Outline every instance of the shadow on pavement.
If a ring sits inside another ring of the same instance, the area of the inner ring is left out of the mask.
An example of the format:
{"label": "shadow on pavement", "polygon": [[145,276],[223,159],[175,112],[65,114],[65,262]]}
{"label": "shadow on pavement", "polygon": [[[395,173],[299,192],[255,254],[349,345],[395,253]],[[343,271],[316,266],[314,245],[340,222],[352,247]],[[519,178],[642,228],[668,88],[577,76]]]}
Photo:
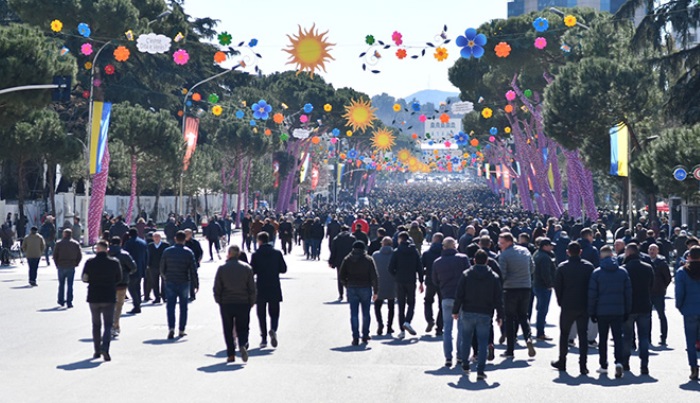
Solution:
{"label": "shadow on pavement", "polygon": [[10,287],[10,289],[18,290],[23,289],[27,289],[34,288],[30,285],[26,285],[22,286]]}
{"label": "shadow on pavement", "polygon": [[339,301],[335,300],[333,301],[325,302],[322,304],[327,305],[343,305],[348,303],[344,301]]}
{"label": "shadow on pavement", "polygon": [[46,308],[37,310],[37,312],[53,312],[66,311],[67,309],[63,307],[59,306],[55,306],[57,307],[50,308]]}
{"label": "shadow on pavement", "polygon": [[164,339],[157,339],[147,340],[143,341],[143,344],[154,345],[162,345],[177,344],[187,342],[187,339],[179,338],[177,338],[172,340]]}
{"label": "shadow on pavement", "polygon": [[58,366],[55,368],[67,371],[83,370],[88,369],[92,369],[97,367],[101,365],[104,361],[97,361],[93,359],[88,359],[77,362]]}
{"label": "shadow on pavement", "polygon": [[[637,376],[627,371],[622,379],[614,379],[614,373],[608,374],[599,374],[597,378],[589,376],[583,376],[573,377],[565,372],[560,372],[558,378],[554,379],[553,382],[572,386],[576,386],[584,384],[599,385],[597,386],[609,387],[655,383],[659,381],[649,375]],[[612,378],[607,377],[612,375]]]}
{"label": "shadow on pavement", "polygon": [[235,364],[219,363],[221,364],[216,364],[204,367],[197,368],[197,370],[202,372],[209,373],[229,372],[239,370],[243,368],[243,364]]}
{"label": "shadow on pavement", "polygon": [[398,339],[391,339],[393,340],[387,342],[383,342],[382,344],[390,346],[407,346],[418,343],[420,339],[414,338],[409,338],[411,339],[406,339],[402,340]]}
{"label": "shadow on pavement", "polygon": [[250,357],[255,357],[268,356],[273,354],[275,350],[273,349],[265,349],[256,348],[248,350],[248,353]]}
{"label": "shadow on pavement", "polygon": [[688,391],[695,391],[700,392],[700,384],[696,381],[690,381],[685,384],[679,385],[680,389]]}
{"label": "shadow on pavement", "polygon": [[420,337],[420,341],[427,342],[441,342],[443,341],[443,337],[441,336],[435,336],[428,334],[427,334]]}
{"label": "shadow on pavement", "polygon": [[[497,364],[490,363],[496,368],[500,370],[503,369],[514,369],[530,367],[529,362],[524,360],[519,360],[507,359]],[[486,365],[489,365],[488,361]]]}
{"label": "shadow on pavement", "polygon": [[461,367],[457,366],[450,368],[444,366],[436,370],[428,370],[423,372],[428,375],[439,376],[455,376],[460,373],[461,373]]}
{"label": "shadow on pavement", "polygon": [[456,389],[470,390],[474,391],[494,389],[499,387],[501,385],[497,382],[489,384],[488,381],[478,381],[472,382],[467,375],[463,375],[460,379],[456,384],[452,382],[448,383],[448,387],[449,386]]}
{"label": "shadow on pavement", "polygon": [[205,354],[206,357],[213,358],[226,358],[227,356],[227,352],[226,350],[222,350],[214,354]]}
{"label": "shadow on pavement", "polygon": [[372,348],[367,345],[361,344],[358,346],[349,346],[332,348],[329,350],[336,352],[348,353],[355,352],[363,352],[372,350]]}

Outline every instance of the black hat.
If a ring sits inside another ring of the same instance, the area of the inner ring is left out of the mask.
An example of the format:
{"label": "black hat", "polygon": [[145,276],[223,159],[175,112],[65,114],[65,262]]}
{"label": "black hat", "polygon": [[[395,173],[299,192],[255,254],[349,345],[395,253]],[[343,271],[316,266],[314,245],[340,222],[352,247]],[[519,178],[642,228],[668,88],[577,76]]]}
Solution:
{"label": "black hat", "polygon": [[353,249],[358,249],[365,250],[366,248],[366,246],[364,242],[360,241],[355,241],[353,244]]}
{"label": "black hat", "polygon": [[553,245],[552,241],[548,238],[544,237],[546,238],[542,238],[539,242],[539,245],[540,247],[549,246]]}

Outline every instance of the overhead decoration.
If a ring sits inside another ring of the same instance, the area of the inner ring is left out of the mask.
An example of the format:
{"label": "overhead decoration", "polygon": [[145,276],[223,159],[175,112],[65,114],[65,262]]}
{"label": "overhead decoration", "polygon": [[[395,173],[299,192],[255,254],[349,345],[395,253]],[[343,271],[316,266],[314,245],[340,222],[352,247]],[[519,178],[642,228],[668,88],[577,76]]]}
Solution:
{"label": "overhead decoration", "polygon": [[326,36],[328,31],[321,33],[316,29],[315,24],[308,30],[304,30],[299,25],[297,34],[293,36],[287,35],[290,41],[289,48],[283,50],[290,54],[288,64],[296,64],[297,74],[303,71],[308,71],[311,76],[317,71],[321,70],[325,71],[325,64],[331,60],[335,60],[329,53],[331,47],[336,45],[327,41]]}
{"label": "overhead decoration", "polygon": [[115,58],[116,61],[120,62],[124,62],[128,60],[130,56],[130,51],[124,46],[119,46],[114,50],[113,54]]}
{"label": "overhead decoration", "polygon": [[289,135],[286,133],[281,133],[280,136],[280,140],[283,141],[287,141],[289,139]]}
{"label": "overhead decoration", "polygon": [[311,139],[312,144],[317,145],[319,144],[321,140],[320,137],[316,136],[313,136]]}
{"label": "overhead decoration", "polygon": [[391,37],[393,42],[398,46],[401,46],[403,43],[403,37],[401,33],[395,30]]}
{"label": "overhead decoration", "polygon": [[124,34],[128,41],[134,41],[135,36],[133,30],[129,30],[124,33]]}
{"label": "overhead decoration", "polygon": [[507,113],[512,113],[513,111],[513,106],[511,105],[507,105],[504,107],[504,111]]}
{"label": "overhead decoration", "polygon": [[85,43],[81,45],[81,54],[88,56],[92,54],[93,52],[93,47],[91,43]]}
{"label": "overhead decoration", "polygon": [[181,49],[174,52],[173,57],[174,62],[178,65],[184,65],[188,63],[189,59],[189,55],[186,50],[182,49]]}
{"label": "overhead decoration", "polygon": [[219,102],[219,96],[216,94],[213,93],[209,95],[208,99],[209,103],[215,104]]}
{"label": "overhead decoration", "polygon": [[65,46],[64,46],[60,49],[59,54],[60,56],[64,56],[69,53],[70,53],[70,49]]}
{"label": "overhead decoration", "polygon": [[93,63],[89,61],[87,62],[85,62],[84,67],[87,70],[91,70],[93,66]]}
{"label": "overhead decoration", "polygon": [[373,122],[375,119],[375,113],[376,109],[371,106],[371,101],[362,99],[356,100],[352,99],[351,104],[344,107],[346,112],[343,117],[347,122],[348,126],[352,127],[353,131],[359,131],[365,132],[367,128],[373,127]]}
{"label": "overhead decoration", "polygon": [[439,119],[441,123],[448,123],[450,119],[449,115],[446,113],[444,113],[440,115]]}
{"label": "overhead decoration", "polygon": [[79,34],[85,38],[89,38],[91,34],[91,30],[88,24],[84,23],[79,23],[77,29]]}
{"label": "overhead decoration", "polygon": [[397,154],[397,158],[400,162],[405,163],[410,159],[412,155],[410,150],[404,148],[400,150],[399,150]]}
{"label": "overhead decoration", "polygon": [[492,109],[491,109],[487,107],[483,109],[481,114],[483,118],[488,119],[492,117],[493,113]]}
{"label": "overhead decoration", "polygon": [[465,36],[458,36],[456,40],[456,45],[461,48],[460,55],[464,58],[468,59],[472,57],[477,58],[481,58],[484,54],[484,47],[487,42],[486,36],[477,32],[475,28],[470,28],[465,31]]}
{"label": "overhead decoration", "polygon": [[328,113],[332,111],[333,108],[331,104],[325,104],[323,108],[324,108],[324,111]]}
{"label": "overhead decoration", "polygon": [[460,132],[455,135],[454,137],[455,143],[459,146],[463,146],[467,145],[468,140],[468,136],[463,132],[460,131]]}
{"label": "overhead decoration", "polygon": [[198,102],[202,100],[201,94],[197,93],[193,93],[191,97],[193,101]]}
{"label": "overhead decoration", "polygon": [[514,101],[516,98],[516,93],[512,90],[510,90],[506,92],[505,97],[507,101]]}
{"label": "overhead decoration", "polygon": [[219,116],[222,114],[223,110],[223,109],[220,105],[216,105],[212,107],[212,114],[215,116]]}
{"label": "overhead decoration", "polygon": [[308,103],[304,105],[303,108],[304,113],[308,114],[312,113],[312,112],[314,108],[312,104]]}
{"label": "overhead decoration", "polygon": [[438,61],[443,61],[447,59],[448,57],[448,52],[446,48],[441,46],[437,47],[434,54],[434,58]]}
{"label": "overhead decoration", "polygon": [[167,36],[153,33],[139,35],[136,41],[136,45],[138,50],[143,53],[156,54],[161,54],[170,51],[172,39]]}
{"label": "overhead decoration", "polygon": [[497,57],[501,58],[505,58],[509,56],[511,51],[511,47],[508,43],[504,42],[500,42],[495,46],[494,50]]}
{"label": "overhead decoration", "polygon": [[392,108],[394,112],[400,112],[402,110],[402,106],[400,104],[396,103],[395,103]]}
{"label": "overhead decoration", "polygon": [[[408,55],[407,51],[403,48],[399,48],[396,52],[395,54],[398,59],[401,60],[405,59]],[[376,55],[378,55],[378,53],[374,56],[378,56],[376,57],[379,58],[381,57]]]}
{"label": "overhead decoration", "polygon": [[560,48],[564,53],[570,53],[571,49],[571,48],[568,44],[564,43],[563,42]]}
{"label": "overhead decoration", "polygon": [[63,23],[60,20],[56,19],[52,21],[50,25],[52,31],[55,32],[59,32],[61,31],[63,27]]}
{"label": "overhead decoration", "polygon": [[545,49],[547,45],[547,41],[546,38],[542,37],[539,37],[535,39],[534,45],[537,49],[541,50]]}
{"label": "overhead decoration", "polygon": [[284,116],[280,113],[275,113],[273,116],[273,122],[277,124],[282,124],[284,121]]}
{"label": "overhead decoration", "polygon": [[225,53],[220,51],[217,51],[214,55],[214,59],[215,63],[223,63],[225,60],[226,62],[227,57]]}
{"label": "overhead decoration", "polygon": [[223,46],[228,46],[231,44],[232,40],[232,35],[225,31],[221,33],[220,33],[217,38],[220,45]]}
{"label": "overhead decoration", "polygon": [[251,108],[253,112],[253,118],[261,120],[266,120],[269,118],[269,114],[272,110],[272,108],[265,100],[261,100],[254,104],[253,104]]}
{"label": "overhead decoration", "polygon": [[547,31],[549,27],[549,23],[547,19],[542,17],[539,17],[534,20],[533,25],[536,31],[539,32],[543,32]]}
{"label": "overhead decoration", "polygon": [[568,27],[573,27],[577,25],[577,18],[573,15],[566,15],[568,16],[564,17],[564,24]]}
{"label": "overhead decoration", "polygon": [[372,141],[372,146],[375,150],[382,151],[390,151],[395,144],[395,137],[392,131],[385,128],[382,128],[374,131],[371,141]]}
{"label": "overhead decoration", "polygon": [[177,43],[183,40],[184,39],[184,35],[180,32],[179,31],[173,39],[173,41]]}
{"label": "overhead decoration", "polygon": [[104,69],[105,74],[109,75],[113,75],[115,72],[115,68],[113,65],[109,64],[105,66]]}
{"label": "overhead decoration", "polygon": [[374,35],[365,35],[365,42],[369,47],[358,56],[362,61],[362,70],[377,74],[382,71],[374,67],[381,61],[383,52],[395,47],[394,55],[400,60],[407,59],[416,59],[424,57],[428,49],[435,49],[432,56],[438,61],[443,61],[447,59],[449,55],[445,45],[451,42],[447,35],[447,26],[444,26],[442,31],[434,37],[432,41],[425,42],[423,46],[408,46],[404,43],[403,36],[400,32],[396,31],[392,34],[391,41],[385,41],[377,39]]}

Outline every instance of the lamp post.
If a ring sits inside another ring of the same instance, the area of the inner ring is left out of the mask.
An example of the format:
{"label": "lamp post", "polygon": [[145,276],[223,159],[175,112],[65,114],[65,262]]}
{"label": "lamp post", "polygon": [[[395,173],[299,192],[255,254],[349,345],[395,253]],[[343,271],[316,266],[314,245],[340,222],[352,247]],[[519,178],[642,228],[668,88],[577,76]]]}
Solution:
{"label": "lamp post", "polygon": [[[247,65],[241,60],[237,65],[233,66],[230,70],[227,70],[207,78],[197,83],[187,90],[184,96],[183,102],[182,127],[182,135],[184,140],[186,134],[187,102],[190,95],[194,89],[201,85],[225,75],[231,72],[240,67],[244,67]],[[183,187],[184,171],[184,167],[180,177],[179,204],[178,211],[179,215],[183,215]]]}
{"label": "lamp post", "polygon": [[[565,13],[561,10],[558,9],[554,7],[550,7],[549,10],[550,11],[562,17],[566,16],[565,15]],[[579,22],[577,22],[576,25],[587,30],[590,30],[590,27],[586,25]]]}
{"label": "lamp post", "polygon": [[[68,136],[71,136],[79,142],[83,148],[83,155],[86,162],[87,168],[87,174],[85,182],[85,194],[88,199],[88,204],[87,206],[89,210],[89,199],[90,181],[89,158],[89,149],[84,141],[77,137],[73,136],[73,133],[67,133]],[[86,219],[84,225],[84,233],[83,246],[89,246],[89,227]]]}

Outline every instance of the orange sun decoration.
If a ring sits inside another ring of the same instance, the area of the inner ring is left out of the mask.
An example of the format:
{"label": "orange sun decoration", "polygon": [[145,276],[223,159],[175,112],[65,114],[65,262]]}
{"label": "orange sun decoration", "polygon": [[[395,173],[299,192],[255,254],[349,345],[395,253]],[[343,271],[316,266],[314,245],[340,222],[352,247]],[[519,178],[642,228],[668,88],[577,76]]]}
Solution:
{"label": "orange sun decoration", "polygon": [[364,133],[367,128],[372,128],[376,109],[372,107],[371,102],[372,101],[360,99],[359,101],[351,100],[351,104],[344,107],[346,112],[343,116],[347,121],[347,125],[352,127],[353,131],[361,131]]}
{"label": "orange sun decoration", "polygon": [[325,37],[328,31],[321,33],[316,29],[315,24],[308,30],[303,30],[300,25],[297,35],[287,35],[290,41],[290,47],[283,50],[291,55],[287,64],[297,64],[297,74],[303,71],[308,71],[312,77],[315,71],[322,70],[325,72],[325,63],[331,60],[335,60],[329,53],[330,48],[336,44],[329,43]]}

